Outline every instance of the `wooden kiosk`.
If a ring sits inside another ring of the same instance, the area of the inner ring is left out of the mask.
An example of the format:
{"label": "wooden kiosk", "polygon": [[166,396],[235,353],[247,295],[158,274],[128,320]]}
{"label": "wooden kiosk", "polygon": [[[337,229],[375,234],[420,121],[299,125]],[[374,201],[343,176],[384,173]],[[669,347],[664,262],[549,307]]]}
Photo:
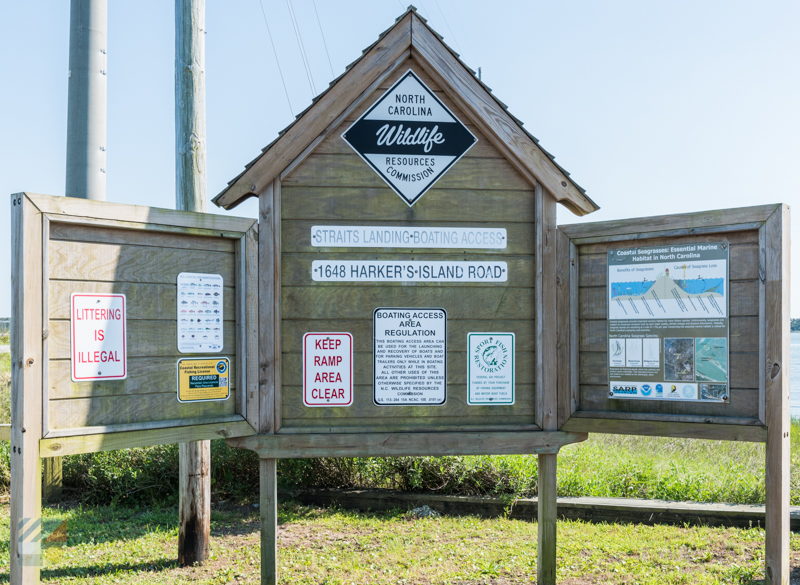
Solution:
{"label": "wooden kiosk", "polygon": [[539,461],[538,583],[552,585],[556,582],[556,462],[559,449],[596,431],[767,442],[766,583],[789,585],[788,208],[779,205],[557,227],[556,207],[559,203],[581,216],[598,208],[412,8],[406,12],[214,200],[228,210],[248,197],[259,197],[259,221],[22,193],[12,196],[13,265],[11,585],[38,583],[41,564],[41,457],[221,437],[260,456],[263,584],[277,583],[277,459],[301,457],[538,453]]}
{"label": "wooden kiosk", "polygon": [[[581,440],[587,435],[557,431],[559,375],[566,373],[556,366],[556,289],[548,284],[557,280],[556,205],[560,203],[582,215],[598,208],[412,8],[408,10],[213,201],[229,209],[252,195],[260,198],[259,283],[259,398],[257,434],[231,443],[257,451],[262,459],[263,583],[275,583],[274,535],[276,520],[275,459],[288,457],[539,453],[541,466],[539,571],[541,584],[555,580],[555,456],[561,445]],[[314,395],[313,352],[304,347],[306,335],[325,338],[343,340],[342,365],[343,377],[328,403]],[[498,377],[495,391],[477,381],[476,344],[499,341],[508,361],[503,374],[485,373],[484,378]]]}

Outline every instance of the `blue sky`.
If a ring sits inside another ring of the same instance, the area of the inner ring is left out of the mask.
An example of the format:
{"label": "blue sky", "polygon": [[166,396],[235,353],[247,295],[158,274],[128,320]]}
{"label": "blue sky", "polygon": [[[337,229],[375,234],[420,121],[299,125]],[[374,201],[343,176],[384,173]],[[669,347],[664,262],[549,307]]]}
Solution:
{"label": "blue sky", "polygon": [[[800,36],[796,31],[800,10],[799,2],[677,1],[478,2],[463,0],[417,0],[417,9],[473,69],[481,67],[483,79],[603,209],[584,220],[603,220],[779,202],[800,203]],[[208,192],[212,197],[311,100],[312,90],[304,70],[285,0],[207,0],[207,46]],[[108,200],[166,207],[174,207],[173,2],[166,0],[110,1],[108,32]],[[69,1],[29,0],[0,4],[0,113],[0,194],[28,191],[60,195],[64,190]],[[406,8],[401,0],[316,1],[325,44],[310,0],[292,0],[317,92],[323,89]],[[291,104],[287,103],[265,27],[262,5],[274,37]],[[0,286],[0,316],[10,315],[10,290]],[[800,272],[796,270],[792,314],[800,315]],[[8,248],[0,252],[0,275],[10,273]],[[9,233],[8,203],[0,214],[0,232]],[[255,216],[255,205],[245,204],[232,213]],[[566,211],[559,216],[560,223],[578,221]],[[800,232],[800,209],[795,209],[794,232]]]}

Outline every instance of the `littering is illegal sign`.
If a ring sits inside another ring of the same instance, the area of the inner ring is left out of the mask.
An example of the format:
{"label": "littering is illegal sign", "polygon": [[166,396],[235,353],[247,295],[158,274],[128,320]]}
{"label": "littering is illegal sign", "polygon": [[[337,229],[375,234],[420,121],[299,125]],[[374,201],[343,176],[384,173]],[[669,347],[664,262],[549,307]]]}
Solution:
{"label": "littering is illegal sign", "polygon": [[353,399],[353,346],[351,333],[309,332],[303,336],[303,396],[304,404],[309,407],[338,407],[351,406]]}
{"label": "littering is illegal sign", "polygon": [[409,206],[413,205],[455,162],[477,142],[476,138],[410,69],[402,78],[398,81],[363,115],[342,135],[343,139],[370,165]]}
{"label": "littering is illegal sign", "polygon": [[127,375],[126,332],[126,300],[124,294],[106,294],[72,293],[71,298],[71,376],[73,381],[124,379]]}

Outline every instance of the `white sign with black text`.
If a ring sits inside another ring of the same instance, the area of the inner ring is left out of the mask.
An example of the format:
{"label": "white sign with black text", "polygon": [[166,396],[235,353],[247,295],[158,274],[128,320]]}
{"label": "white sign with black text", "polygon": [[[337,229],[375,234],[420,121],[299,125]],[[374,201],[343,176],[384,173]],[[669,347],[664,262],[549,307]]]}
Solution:
{"label": "white sign with black text", "polygon": [[310,239],[312,247],[345,248],[359,248],[363,247],[386,248],[440,249],[505,249],[507,245],[507,230],[503,228],[432,226],[417,227],[407,226],[312,226],[310,230]]}
{"label": "white sign with black text", "polygon": [[514,405],[515,399],[515,333],[484,333],[470,332],[468,336],[468,405]]}
{"label": "white sign with black text", "polygon": [[311,279],[316,282],[452,282],[461,283],[506,282],[508,278],[507,262],[457,261],[414,261],[392,260],[313,260],[311,268]]}
{"label": "white sign with black text", "polygon": [[177,278],[177,315],[178,319],[177,336],[178,352],[183,353],[208,353],[221,352],[223,348],[223,332],[224,328],[223,311],[224,282],[222,276],[218,274],[181,272]]}
{"label": "white sign with black text", "polygon": [[413,71],[409,70],[341,136],[350,145],[410,207],[467,151],[476,143],[477,139],[434,94]]}
{"label": "white sign with black text", "polygon": [[439,308],[379,308],[374,310],[374,402],[378,405],[440,405],[446,402],[446,310]]}

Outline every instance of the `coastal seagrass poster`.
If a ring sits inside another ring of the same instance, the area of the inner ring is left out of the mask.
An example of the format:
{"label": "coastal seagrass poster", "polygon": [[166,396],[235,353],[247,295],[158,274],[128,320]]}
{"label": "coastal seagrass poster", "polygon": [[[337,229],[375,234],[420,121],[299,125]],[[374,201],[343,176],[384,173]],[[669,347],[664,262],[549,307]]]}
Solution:
{"label": "coastal seagrass poster", "polygon": [[729,397],[728,337],[729,325],[728,302],[729,287],[727,243],[698,243],[613,250],[608,252],[608,345],[609,396],[616,399],[639,399],[683,401],[727,402]]}

